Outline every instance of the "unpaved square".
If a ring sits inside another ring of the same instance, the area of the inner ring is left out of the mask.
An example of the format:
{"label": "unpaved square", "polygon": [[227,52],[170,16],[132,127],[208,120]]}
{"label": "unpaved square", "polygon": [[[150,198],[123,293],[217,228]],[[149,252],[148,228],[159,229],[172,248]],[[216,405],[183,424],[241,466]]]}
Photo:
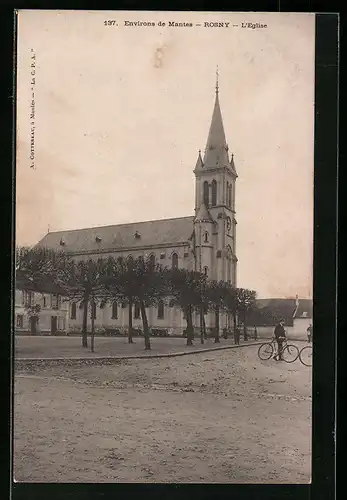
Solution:
{"label": "unpaved square", "polygon": [[60,366],[15,373],[14,447],[15,481],[56,482],[134,482],[281,483],[310,483],[311,463],[311,370],[297,361],[292,364],[259,361],[256,347],[250,347],[198,354],[175,358],[129,360],[110,366],[64,367]]}

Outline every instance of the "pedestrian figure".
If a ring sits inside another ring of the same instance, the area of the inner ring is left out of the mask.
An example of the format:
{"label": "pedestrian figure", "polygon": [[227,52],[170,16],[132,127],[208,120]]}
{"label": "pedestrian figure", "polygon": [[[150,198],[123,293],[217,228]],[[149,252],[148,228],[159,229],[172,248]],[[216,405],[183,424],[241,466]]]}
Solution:
{"label": "pedestrian figure", "polygon": [[307,334],[309,344],[310,343],[312,342],[313,334],[313,327],[311,323],[307,329]]}
{"label": "pedestrian figure", "polygon": [[276,326],[274,331],[274,335],[277,343],[278,349],[277,353],[274,355],[274,359],[277,360],[281,361],[283,360],[282,355],[283,347],[283,343],[286,338],[286,333],[284,328],[284,324],[285,322],[283,318]]}
{"label": "pedestrian figure", "polygon": [[254,326],[254,340],[257,340],[257,328],[258,327]]}
{"label": "pedestrian figure", "polygon": [[234,341],[235,345],[239,345],[240,343],[240,330],[237,326],[234,330]]}
{"label": "pedestrian figure", "polygon": [[244,324],[243,329],[244,341],[248,341],[248,335],[247,326],[245,325]]}

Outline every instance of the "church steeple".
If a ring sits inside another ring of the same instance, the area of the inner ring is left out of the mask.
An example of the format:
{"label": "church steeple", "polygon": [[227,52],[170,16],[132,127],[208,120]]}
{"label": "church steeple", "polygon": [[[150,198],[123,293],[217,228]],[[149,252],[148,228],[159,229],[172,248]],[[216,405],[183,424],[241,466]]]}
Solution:
{"label": "church steeple", "polygon": [[230,154],[226,140],[219,100],[219,76],[217,67],[216,78],[214,107],[205,150],[203,155],[199,152],[194,171],[196,180],[195,189],[195,208],[194,229],[195,245],[197,249],[195,265],[212,279],[228,281],[232,286],[236,287],[236,276],[237,270],[236,247],[235,190],[237,175],[234,160],[234,156]]}
{"label": "church steeple", "polygon": [[215,100],[211,123],[204,155],[203,162],[205,168],[212,168],[226,166],[230,166],[228,155],[228,144],[227,146],[225,135],[222,117],[219,100],[219,89],[218,70],[217,68],[216,81]]}

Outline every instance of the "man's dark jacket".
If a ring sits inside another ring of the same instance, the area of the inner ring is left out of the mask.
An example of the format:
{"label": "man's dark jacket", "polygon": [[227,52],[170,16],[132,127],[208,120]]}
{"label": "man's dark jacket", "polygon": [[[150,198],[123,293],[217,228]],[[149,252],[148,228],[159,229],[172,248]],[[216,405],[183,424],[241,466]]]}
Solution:
{"label": "man's dark jacket", "polygon": [[275,327],[274,334],[277,341],[280,337],[285,338],[285,331],[284,327],[280,324],[279,324]]}

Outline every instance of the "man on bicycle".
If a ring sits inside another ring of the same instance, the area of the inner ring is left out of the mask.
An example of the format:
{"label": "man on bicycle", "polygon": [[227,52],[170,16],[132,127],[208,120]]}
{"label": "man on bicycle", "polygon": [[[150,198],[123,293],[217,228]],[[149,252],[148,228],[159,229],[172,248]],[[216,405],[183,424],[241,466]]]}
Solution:
{"label": "man on bicycle", "polygon": [[282,356],[283,346],[283,342],[285,341],[286,337],[286,333],[283,325],[285,323],[284,319],[281,319],[279,323],[276,326],[274,330],[274,335],[278,346],[278,350],[276,354],[274,355],[274,359],[277,360],[281,361],[283,360]]}

